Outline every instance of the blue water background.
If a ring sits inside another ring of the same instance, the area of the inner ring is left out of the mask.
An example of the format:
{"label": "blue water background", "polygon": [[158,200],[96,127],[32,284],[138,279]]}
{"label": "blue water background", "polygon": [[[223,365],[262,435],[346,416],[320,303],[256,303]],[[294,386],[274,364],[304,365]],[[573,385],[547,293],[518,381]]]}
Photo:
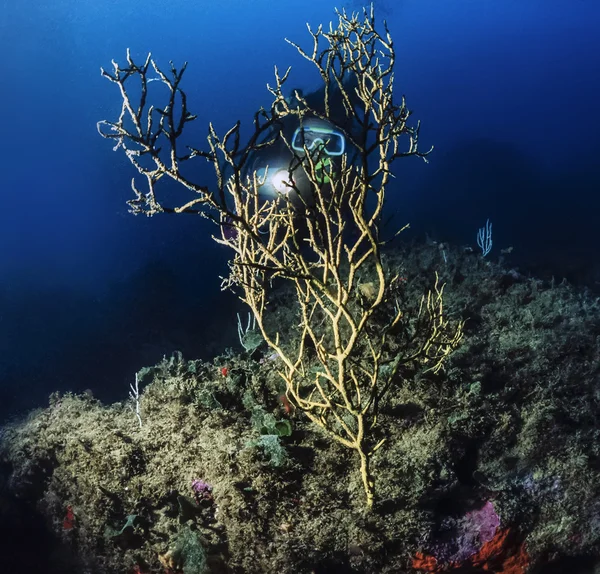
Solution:
{"label": "blue water background", "polygon": [[[265,84],[272,81],[274,65],[293,68],[291,85],[309,91],[320,86],[314,70],[283,39],[287,37],[309,48],[312,43],[305,26],[331,22],[337,3],[321,0],[134,1],[130,0],[1,0],[0,5],[0,107],[3,116],[0,143],[0,395],[1,415],[44,403],[49,391],[88,390],[108,401],[125,397],[136,370],[179,348],[188,358],[209,357],[237,343],[235,312],[242,308],[233,295],[221,293],[219,275],[226,273],[226,251],[212,243],[210,223],[194,217],[132,217],[126,205],[134,172],[126,158],[96,133],[96,121],[117,118],[121,103],[116,87],[101,77],[100,67],[110,68],[112,58],[124,64],[126,48],[141,62],[149,51],[161,66],[189,62],[184,85],[192,112],[200,117],[189,129],[198,147],[203,144],[209,120],[221,133],[239,119],[249,123],[256,108],[271,103]],[[397,166],[397,179],[389,192],[389,210],[399,223],[412,222],[412,236],[475,246],[475,233],[489,217],[494,227],[494,259],[502,248],[513,247],[513,263],[526,271],[598,288],[600,164],[600,3],[593,0],[389,0],[375,3],[378,16],[387,18],[398,56],[396,94],[405,94],[415,117],[422,121],[421,146],[436,146],[429,165],[411,157]],[[348,1],[343,6],[352,11],[361,5]]]}

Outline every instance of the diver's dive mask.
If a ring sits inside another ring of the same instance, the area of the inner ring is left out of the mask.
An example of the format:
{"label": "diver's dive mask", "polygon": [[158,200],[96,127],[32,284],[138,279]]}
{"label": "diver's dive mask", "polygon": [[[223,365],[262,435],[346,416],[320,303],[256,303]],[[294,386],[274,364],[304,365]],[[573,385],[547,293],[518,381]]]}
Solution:
{"label": "diver's dive mask", "polygon": [[322,149],[328,156],[339,156],[343,154],[345,150],[345,137],[340,131],[334,128],[302,126],[296,129],[291,141],[291,146],[294,151],[299,152],[305,152],[305,150],[311,152],[317,149]]}

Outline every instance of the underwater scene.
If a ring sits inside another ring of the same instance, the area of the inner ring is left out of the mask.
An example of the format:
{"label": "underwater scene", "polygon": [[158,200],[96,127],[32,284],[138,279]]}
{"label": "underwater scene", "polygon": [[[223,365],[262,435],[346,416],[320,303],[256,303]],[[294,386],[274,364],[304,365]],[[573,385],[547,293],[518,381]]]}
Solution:
{"label": "underwater scene", "polygon": [[600,574],[600,36],[600,4],[589,0],[376,0],[372,3],[319,0],[102,0],[4,0],[0,12],[2,141],[0,293],[0,524],[3,571],[12,574]]}

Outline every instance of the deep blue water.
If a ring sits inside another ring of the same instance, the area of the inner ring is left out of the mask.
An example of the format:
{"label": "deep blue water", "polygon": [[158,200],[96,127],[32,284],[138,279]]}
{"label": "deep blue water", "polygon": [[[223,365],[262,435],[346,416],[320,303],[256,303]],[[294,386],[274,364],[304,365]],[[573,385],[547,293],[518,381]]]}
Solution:
{"label": "deep blue water", "polygon": [[[126,212],[133,169],[95,130],[98,119],[115,119],[121,107],[117,89],[100,76],[100,67],[110,68],[112,58],[124,63],[126,47],[141,61],[150,50],[160,64],[189,62],[185,83],[191,111],[200,115],[192,128],[200,146],[210,120],[221,133],[239,119],[250,121],[256,108],[271,103],[265,84],[273,79],[273,66],[293,66],[293,85],[310,92],[320,81],[284,38],[311,46],[305,22],[313,26],[333,20],[335,3],[324,0],[135,1],[131,0],[0,0],[0,108],[3,112],[0,157],[2,208],[0,215],[0,413],[43,404],[51,390],[90,390],[107,400],[124,398],[136,370],[179,348],[189,357],[209,357],[227,345],[236,346],[235,313],[240,307],[233,295],[219,292],[227,254],[210,240],[210,224],[195,217],[134,217]],[[422,121],[421,144],[436,147],[428,165],[412,157],[399,164],[387,209],[412,224],[412,237],[475,245],[475,233],[489,217],[494,226],[495,258],[501,248],[514,247],[513,264],[544,276],[565,276],[576,283],[598,289],[600,155],[600,4],[594,0],[392,0],[376,2],[377,13],[388,21],[398,55],[395,90],[406,95],[415,118]],[[346,2],[348,9],[359,9],[359,3]]]}

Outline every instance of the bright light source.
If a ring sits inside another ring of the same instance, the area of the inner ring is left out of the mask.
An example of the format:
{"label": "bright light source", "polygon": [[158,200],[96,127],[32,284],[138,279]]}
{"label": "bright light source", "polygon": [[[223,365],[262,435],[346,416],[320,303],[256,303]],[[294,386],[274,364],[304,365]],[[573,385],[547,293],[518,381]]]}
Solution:
{"label": "bright light source", "polygon": [[291,190],[294,182],[290,179],[290,175],[287,169],[278,169],[270,178],[270,182],[274,189],[278,192],[282,194],[288,194]]}

